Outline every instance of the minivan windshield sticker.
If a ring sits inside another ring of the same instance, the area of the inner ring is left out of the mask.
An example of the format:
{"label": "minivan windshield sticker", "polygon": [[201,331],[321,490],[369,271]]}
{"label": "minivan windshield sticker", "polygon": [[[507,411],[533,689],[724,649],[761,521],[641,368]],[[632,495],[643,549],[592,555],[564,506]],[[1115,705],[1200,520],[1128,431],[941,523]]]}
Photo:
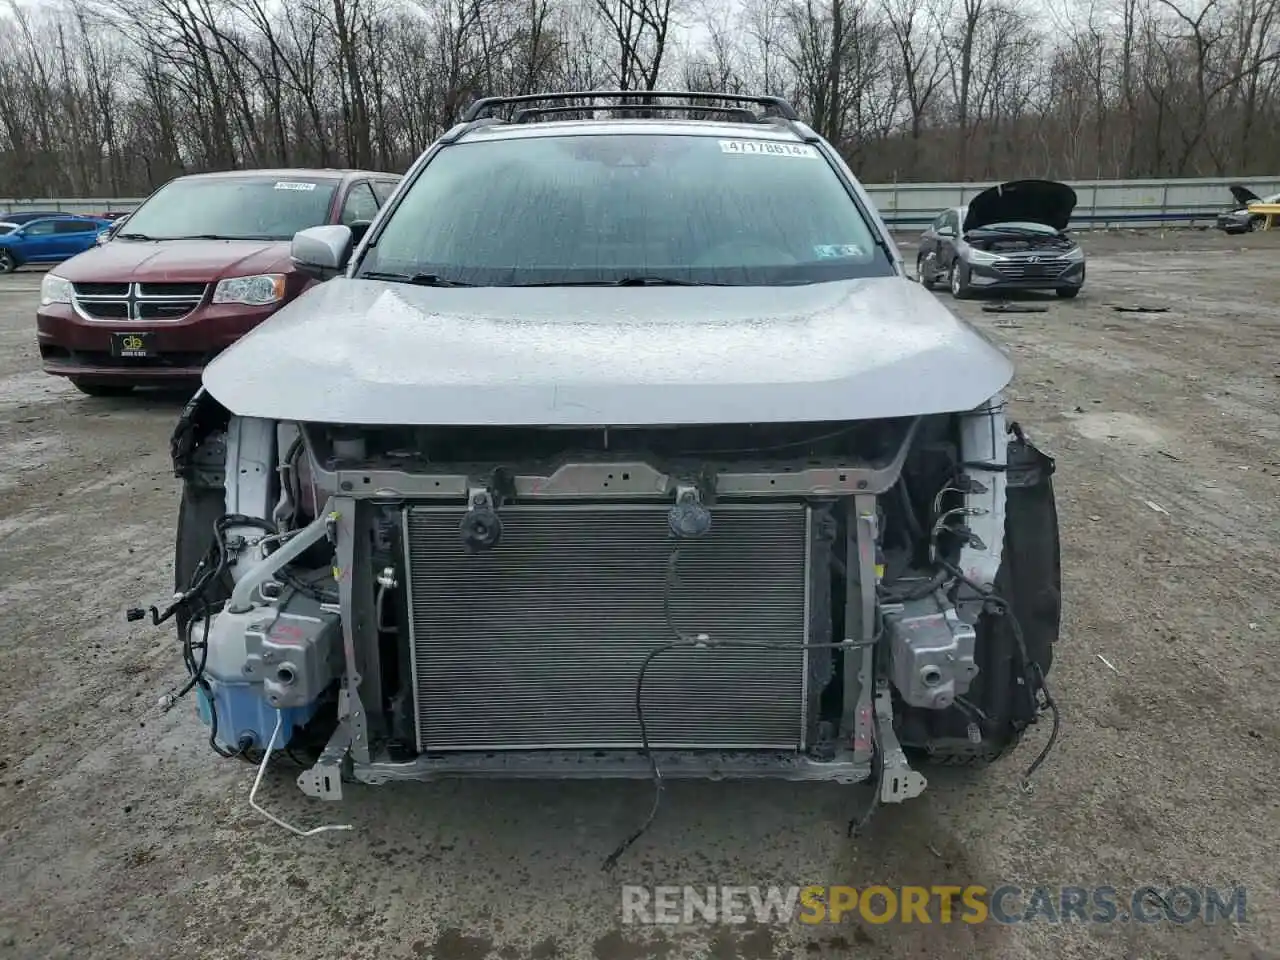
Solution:
{"label": "minivan windshield sticker", "polygon": [[312,182],[281,181],[275,183],[274,189],[281,190],[311,191],[316,188],[316,183]]}
{"label": "minivan windshield sticker", "polygon": [[719,140],[721,153],[743,155],[753,155],[804,158],[818,158],[819,154],[812,145],[766,141],[735,140]]}
{"label": "minivan windshield sticker", "polygon": [[815,245],[813,248],[816,258],[827,258],[860,257],[865,256],[865,251],[857,244],[838,244],[836,245]]}

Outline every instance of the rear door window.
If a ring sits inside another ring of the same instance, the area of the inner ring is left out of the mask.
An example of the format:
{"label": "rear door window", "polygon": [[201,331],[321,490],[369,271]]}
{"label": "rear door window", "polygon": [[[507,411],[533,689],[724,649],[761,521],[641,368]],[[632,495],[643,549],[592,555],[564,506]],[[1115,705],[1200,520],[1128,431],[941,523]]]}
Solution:
{"label": "rear door window", "polygon": [[343,206],[340,223],[349,226],[359,221],[372,221],[378,212],[379,203],[369,183],[363,180],[352,185]]}

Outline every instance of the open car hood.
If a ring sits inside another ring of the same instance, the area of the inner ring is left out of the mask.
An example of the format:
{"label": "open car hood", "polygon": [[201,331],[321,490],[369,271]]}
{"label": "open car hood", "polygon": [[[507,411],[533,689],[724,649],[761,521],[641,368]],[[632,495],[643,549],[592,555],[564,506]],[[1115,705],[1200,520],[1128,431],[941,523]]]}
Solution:
{"label": "open car hood", "polygon": [[311,288],[225,351],[204,370],[203,383],[210,394],[235,414],[272,419],[350,424],[568,426],[797,422],[893,417],[972,409],[1005,388],[1013,366],[1000,350],[922,287],[900,276],[804,285],[764,287],[513,287],[429,288],[391,282],[338,278]]}
{"label": "open car hood", "polygon": [[1231,185],[1229,189],[1235,201],[1240,208],[1245,208],[1251,203],[1261,202],[1261,198],[1255,193],[1243,185]]}
{"label": "open car hood", "polygon": [[1061,231],[1066,229],[1077,202],[1077,195],[1071,187],[1064,183],[1045,180],[1028,179],[1008,182],[987,189],[970,200],[962,228],[965,232],[996,223],[1017,221],[1039,223]]}

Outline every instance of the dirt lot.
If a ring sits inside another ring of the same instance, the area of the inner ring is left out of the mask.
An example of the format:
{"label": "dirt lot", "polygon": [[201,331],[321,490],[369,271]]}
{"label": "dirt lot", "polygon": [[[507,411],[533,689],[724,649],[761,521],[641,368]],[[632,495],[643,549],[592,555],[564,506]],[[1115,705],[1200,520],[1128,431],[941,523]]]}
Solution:
{"label": "dirt lot", "polygon": [[[25,272],[0,280],[0,931],[1,958],[233,957],[420,958],[443,960],[838,957],[1266,958],[1280,945],[1280,819],[1274,770],[1280,765],[1280,573],[1280,234],[1093,237],[1087,292],[1040,313],[990,314],[971,302],[960,308],[1011,350],[1021,369],[1011,393],[1016,416],[1057,460],[1065,555],[1066,628],[1051,679],[1065,714],[1061,742],[1026,797],[1016,781],[1048,732],[1038,727],[1018,756],[980,776],[935,774],[921,799],[879,812],[870,839],[847,841],[844,822],[865,803],[862,788],[672,784],[657,824],[610,877],[599,860],[648,808],[645,784],[407,785],[353,789],[340,809],[305,800],[284,768],[268,783],[268,802],[308,825],[339,816],[357,831],[299,841],[260,819],[246,804],[252,769],[209,752],[190,703],[161,716],[155,699],[184,675],[170,631],[125,623],[124,608],[168,595],[176,485],[168,470],[167,439],[181,399],[91,400],[39,372],[32,325],[39,275]],[[698,927],[660,932],[621,925],[619,884],[1043,884],[1247,886],[1248,923],[875,925],[852,919],[837,927]],[[1167,313],[1118,313],[1111,304],[1167,305]]]}

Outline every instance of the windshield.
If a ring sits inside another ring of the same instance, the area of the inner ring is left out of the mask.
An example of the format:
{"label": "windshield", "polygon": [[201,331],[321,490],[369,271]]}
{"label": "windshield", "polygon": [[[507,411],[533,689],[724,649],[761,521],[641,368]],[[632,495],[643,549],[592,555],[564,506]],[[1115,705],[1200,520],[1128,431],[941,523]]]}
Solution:
{"label": "windshield", "polygon": [[324,224],[327,220],[336,185],[334,180],[301,177],[272,177],[178,179],[166,185],[129,216],[118,237],[160,240],[190,238],[289,240],[300,230]]}
{"label": "windshield", "polygon": [[523,137],[446,146],[409,188],[355,274],[393,279],[430,278],[477,285],[674,282],[738,285],[771,285],[893,275],[893,266],[833,169],[812,145],[762,140],[729,140],[697,135],[614,134]]}
{"label": "windshield", "polygon": [[9,233],[17,229],[19,225],[15,223],[0,221],[0,234]]}

